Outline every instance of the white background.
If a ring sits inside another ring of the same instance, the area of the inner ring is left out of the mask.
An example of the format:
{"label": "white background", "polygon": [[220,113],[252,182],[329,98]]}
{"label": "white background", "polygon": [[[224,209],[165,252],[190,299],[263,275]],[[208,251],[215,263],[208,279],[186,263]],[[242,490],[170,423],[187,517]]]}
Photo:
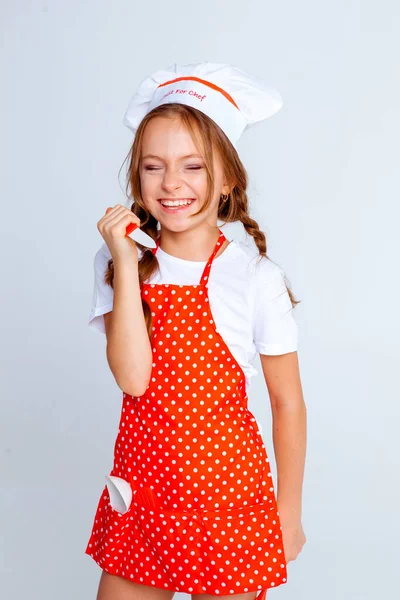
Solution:
{"label": "white background", "polygon": [[[120,415],[121,395],[105,360],[105,338],[87,328],[92,294],[94,253],[103,241],[95,225],[108,206],[124,202],[124,174],[117,174],[129,148],[132,134],[121,124],[124,111],[139,82],[150,73],[171,64],[204,61],[231,63],[273,83],[283,96],[284,106],[277,115],[244,133],[238,150],[250,177],[251,212],[267,235],[269,256],[284,268],[296,297],[303,301],[294,311],[299,328],[299,357],[308,417],[308,442],[304,492],[303,525],[308,540],[297,560],[288,565],[288,583],[269,592],[270,599],[363,600],[397,596],[398,588],[399,528],[399,281],[399,102],[400,10],[398,2],[293,0],[276,2],[223,0],[134,2],[3,0],[0,7],[1,39],[1,302],[1,523],[1,596],[10,600],[95,599],[101,569],[84,553],[97,503],[112,462],[113,445]],[[270,405],[261,373],[252,385],[249,404],[262,425],[269,456],[273,462]],[[227,234],[240,235],[241,225],[224,229]]]}

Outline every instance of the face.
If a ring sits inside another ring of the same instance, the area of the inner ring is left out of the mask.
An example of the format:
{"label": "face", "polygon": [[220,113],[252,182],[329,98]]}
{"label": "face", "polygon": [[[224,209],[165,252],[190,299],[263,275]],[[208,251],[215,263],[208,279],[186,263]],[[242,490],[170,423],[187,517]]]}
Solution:
{"label": "face", "polygon": [[[179,119],[156,117],[147,124],[143,135],[140,165],[140,174],[142,197],[147,210],[159,221],[162,227],[178,232],[198,226],[202,223],[217,225],[217,212],[220,195],[229,193],[229,188],[224,183],[222,164],[216,155],[214,162],[214,170],[215,184],[212,201],[207,211],[190,219],[190,216],[197,212],[204,203],[207,190],[207,174],[204,161],[191,136]],[[172,202],[179,200],[179,206],[170,206]]]}

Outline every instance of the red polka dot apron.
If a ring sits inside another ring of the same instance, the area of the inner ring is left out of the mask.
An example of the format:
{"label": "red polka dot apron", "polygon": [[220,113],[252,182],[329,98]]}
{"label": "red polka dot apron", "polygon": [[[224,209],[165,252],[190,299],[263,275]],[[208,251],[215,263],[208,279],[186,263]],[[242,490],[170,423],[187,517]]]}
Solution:
{"label": "red polka dot apron", "polygon": [[137,397],[124,393],[119,428],[114,450],[114,464],[110,475],[128,482],[132,497],[128,509],[121,513],[111,505],[107,485],[100,498],[86,551],[105,571],[145,585],[191,594],[232,595],[259,590],[258,600],[266,600],[266,590],[286,582],[287,572],[279,517],[267,453],[255,418],[247,407],[246,381],[244,373],[217,329],[210,308],[208,293],[208,279],[213,260],[225,237],[221,229],[219,238],[201,276],[199,284],[190,285],[142,283],[141,294],[151,307],[153,323],[152,340],[153,363],[150,383],[143,396]]}

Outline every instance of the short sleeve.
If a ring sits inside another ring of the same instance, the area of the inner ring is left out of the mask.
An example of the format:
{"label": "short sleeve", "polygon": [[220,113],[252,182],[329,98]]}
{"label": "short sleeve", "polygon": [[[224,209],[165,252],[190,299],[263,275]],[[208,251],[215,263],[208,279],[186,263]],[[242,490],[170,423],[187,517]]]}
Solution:
{"label": "short sleeve", "polygon": [[104,243],[96,253],[94,259],[94,285],[93,290],[92,305],[88,324],[91,329],[105,334],[105,328],[103,315],[113,309],[114,290],[111,286],[105,283],[104,278],[108,266],[108,262],[112,257],[107,245]]}
{"label": "short sleeve", "polygon": [[255,347],[260,354],[273,355],[278,355],[296,351],[298,346],[298,328],[293,316],[293,307],[284,280],[284,271],[277,265],[264,257],[257,265],[253,290],[253,339]]}

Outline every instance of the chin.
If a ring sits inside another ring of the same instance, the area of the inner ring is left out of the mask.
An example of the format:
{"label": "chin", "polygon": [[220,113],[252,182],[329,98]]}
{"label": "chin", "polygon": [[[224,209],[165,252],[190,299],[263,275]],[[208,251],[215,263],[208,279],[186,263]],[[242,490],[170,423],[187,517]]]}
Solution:
{"label": "chin", "polygon": [[160,219],[159,222],[162,228],[172,232],[177,233],[183,232],[189,229],[191,224],[189,220],[183,221],[179,223],[165,222],[166,221]]}

